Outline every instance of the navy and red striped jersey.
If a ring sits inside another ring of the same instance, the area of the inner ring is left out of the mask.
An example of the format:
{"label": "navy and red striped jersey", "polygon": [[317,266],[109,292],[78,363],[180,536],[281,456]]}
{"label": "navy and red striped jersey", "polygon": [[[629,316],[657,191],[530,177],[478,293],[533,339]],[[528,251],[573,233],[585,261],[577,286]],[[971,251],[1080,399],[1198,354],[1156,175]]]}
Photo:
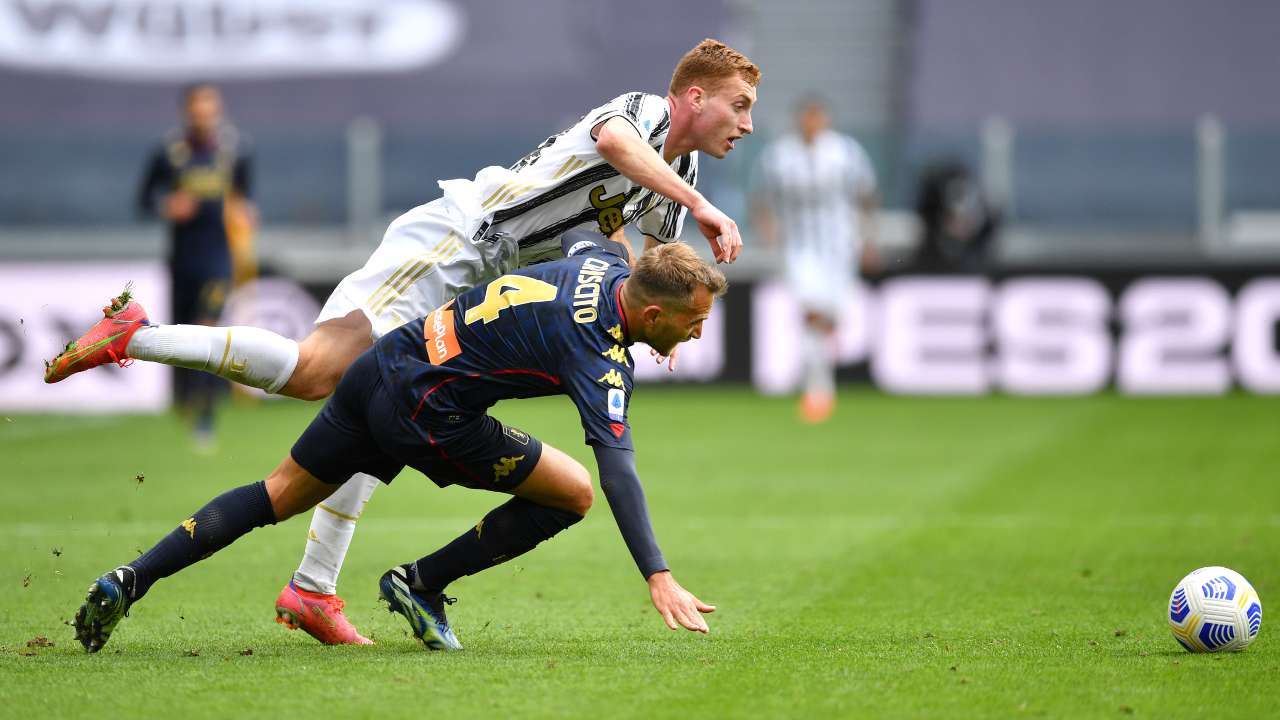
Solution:
{"label": "navy and red striped jersey", "polygon": [[633,449],[627,418],[634,378],[625,321],[620,310],[620,290],[630,271],[627,261],[605,249],[606,241],[580,241],[568,248],[565,259],[528,267],[470,290],[427,315],[383,336],[375,346],[384,381],[396,393],[405,412],[418,422],[430,424],[461,421],[484,412],[500,400],[566,394],[576,403],[588,444]]}

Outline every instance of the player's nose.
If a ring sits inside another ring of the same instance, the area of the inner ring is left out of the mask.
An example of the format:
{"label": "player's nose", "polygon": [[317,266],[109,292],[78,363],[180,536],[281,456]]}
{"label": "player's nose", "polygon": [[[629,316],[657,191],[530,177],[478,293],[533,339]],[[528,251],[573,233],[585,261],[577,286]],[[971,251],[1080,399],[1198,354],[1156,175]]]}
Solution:
{"label": "player's nose", "polygon": [[750,111],[747,111],[743,122],[739,124],[739,130],[742,135],[750,135],[753,131],[753,125]]}

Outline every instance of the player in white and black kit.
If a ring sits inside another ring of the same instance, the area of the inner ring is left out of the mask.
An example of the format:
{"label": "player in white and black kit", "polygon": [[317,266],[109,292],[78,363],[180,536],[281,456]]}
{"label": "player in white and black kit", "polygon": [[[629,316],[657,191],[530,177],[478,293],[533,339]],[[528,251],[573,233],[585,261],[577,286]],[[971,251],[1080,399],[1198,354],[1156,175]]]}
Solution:
{"label": "player in white and black kit", "polygon": [[[736,224],[695,190],[698,152],[722,159],[752,128],[751,114],[760,72],[749,59],[721,42],[707,39],[680,58],[666,97],[639,92],[626,93],[587,113],[570,128],[550,138],[509,168],[485,167],[474,178],[439,182],[444,196],[397,217],[364,267],[347,276],[328,299],[311,334],[300,343],[254,327],[157,326],[148,322],[141,306],[125,294],[103,310],[106,317],[50,363],[45,380],[51,383],[100,364],[138,359],[207,371],[236,382],[305,400],[328,397],[348,366],[377,339],[407,321],[424,315],[459,293],[522,266],[561,257],[559,237],[568,230],[590,228],[626,243],[623,226],[635,223],[650,245],[678,240],[686,214],[692,215],[719,262],[733,262],[743,246]],[[335,582],[358,518],[378,480],[359,473],[316,508],[302,564],[277,600],[277,618],[327,643],[367,643],[345,619]]]}
{"label": "player in white and black kit", "polygon": [[831,130],[829,114],[823,101],[808,97],[798,106],[797,131],[772,142],[761,154],[755,179],[754,222],[768,245],[783,245],[787,283],[802,307],[806,326],[801,350],[805,365],[804,391],[799,409],[804,420],[820,423],[833,413],[835,401],[835,370],[832,338],[849,286],[859,264],[867,268],[875,263],[875,246],[871,235],[878,200],[874,170],[862,146],[850,137]]}

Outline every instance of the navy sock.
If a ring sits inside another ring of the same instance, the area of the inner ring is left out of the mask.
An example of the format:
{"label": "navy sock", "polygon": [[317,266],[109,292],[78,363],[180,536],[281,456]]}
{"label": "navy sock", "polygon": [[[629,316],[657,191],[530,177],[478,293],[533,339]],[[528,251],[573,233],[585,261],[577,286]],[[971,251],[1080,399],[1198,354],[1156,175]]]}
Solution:
{"label": "navy sock", "polygon": [[414,563],[410,579],[415,590],[433,593],[441,591],[451,582],[462,576],[471,575],[523,554],[554,535],[580,521],[583,517],[571,511],[544,506],[516,497],[490,512],[473,528],[452,541],[444,547]]}
{"label": "navy sock", "polygon": [[213,499],[139,558],[126,565],[134,571],[133,586],[128,594],[133,601],[141,598],[157,580],[167,577],[215,553],[255,528],[276,523],[276,518],[263,481],[231,490]]}

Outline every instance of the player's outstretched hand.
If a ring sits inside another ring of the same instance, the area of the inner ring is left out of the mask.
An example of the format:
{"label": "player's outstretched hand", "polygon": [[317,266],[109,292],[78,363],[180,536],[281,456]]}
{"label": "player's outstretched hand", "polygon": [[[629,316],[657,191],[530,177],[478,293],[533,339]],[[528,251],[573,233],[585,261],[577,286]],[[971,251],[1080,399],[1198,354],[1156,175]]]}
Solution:
{"label": "player's outstretched hand", "polygon": [[704,603],[677,583],[668,570],[652,574],[648,579],[652,602],[670,629],[675,630],[680,626],[692,631],[700,632],[705,634],[710,631],[702,614],[714,612],[717,607]]}
{"label": "player's outstretched hand", "polygon": [[672,349],[669,355],[665,356],[659,354],[657,350],[652,348],[650,350],[651,354],[654,358],[656,363],[660,366],[664,361],[667,363],[669,372],[674,372],[676,368],[676,359],[679,348],[677,347]]}
{"label": "player's outstretched hand", "polygon": [[731,263],[736,259],[741,251],[743,243],[736,223],[708,201],[704,200],[690,210],[704,236],[709,242],[717,263]]}

